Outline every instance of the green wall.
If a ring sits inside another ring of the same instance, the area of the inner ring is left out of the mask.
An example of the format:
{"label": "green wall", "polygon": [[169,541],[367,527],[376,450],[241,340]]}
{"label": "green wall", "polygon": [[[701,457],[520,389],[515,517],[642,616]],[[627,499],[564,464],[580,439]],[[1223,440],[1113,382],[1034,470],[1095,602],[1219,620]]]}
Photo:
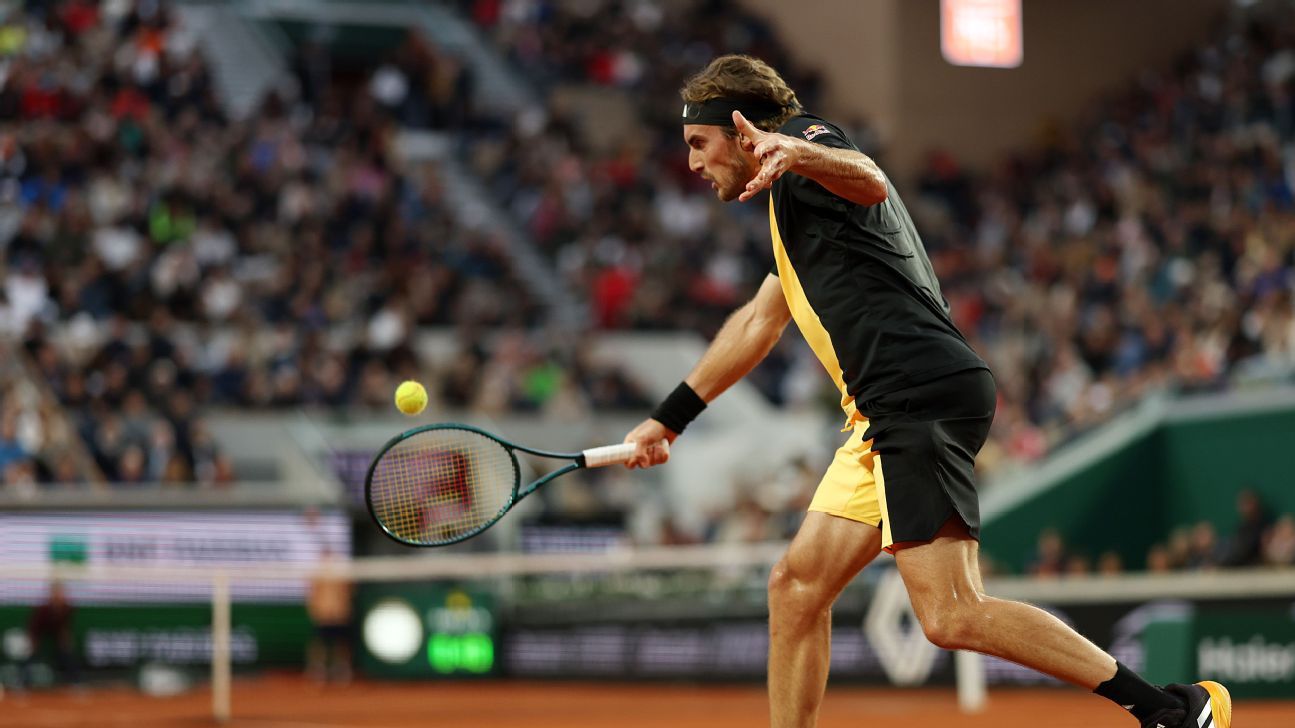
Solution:
{"label": "green wall", "polygon": [[1249,414],[1172,423],[1163,428],[1163,450],[1161,461],[1165,482],[1173,496],[1165,503],[1174,525],[1193,523],[1200,520],[1210,520],[1222,534],[1230,533],[1237,525],[1236,495],[1244,486],[1255,489],[1274,512],[1295,513],[1295,411]]}
{"label": "green wall", "polygon": [[1134,440],[1104,458],[1096,460],[986,524],[982,538],[982,548],[994,562],[1008,571],[1018,573],[1034,558],[1039,532],[1051,526],[1060,532],[1068,545],[1095,558],[1100,553],[1113,549],[1121,553],[1128,565],[1130,553],[1144,554],[1163,529],[1163,511],[1159,508],[1161,483],[1155,458],[1148,456],[1158,449],[1158,432]]}
{"label": "green wall", "polygon": [[1163,421],[1149,433],[1129,440],[1115,451],[1095,459],[985,524],[982,549],[1004,569],[1020,573],[1034,556],[1039,533],[1048,526],[1057,528],[1070,548],[1094,559],[1111,548],[1121,554],[1126,568],[1143,569],[1147,550],[1155,543],[1164,541],[1172,529],[1205,520],[1213,522],[1223,542],[1237,525],[1236,496],[1243,487],[1255,488],[1273,513],[1295,513],[1295,410],[1236,413]]}

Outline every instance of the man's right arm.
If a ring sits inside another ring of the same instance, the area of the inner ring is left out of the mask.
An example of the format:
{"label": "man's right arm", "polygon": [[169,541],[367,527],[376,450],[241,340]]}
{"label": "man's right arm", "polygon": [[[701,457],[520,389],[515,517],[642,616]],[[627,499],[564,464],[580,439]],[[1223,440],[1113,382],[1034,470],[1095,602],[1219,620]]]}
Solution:
{"label": "man's right arm", "polygon": [[[698,363],[684,380],[702,400],[709,403],[750,371],[765,358],[781,336],[792,317],[777,277],[772,274],[766,277],[755,297],[729,317]],[[635,457],[626,464],[630,467],[647,467],[665,462],[669,458],[668,445],[679,435],[655,419],[648,419],[631,431],[624,440],[638,445]]]}

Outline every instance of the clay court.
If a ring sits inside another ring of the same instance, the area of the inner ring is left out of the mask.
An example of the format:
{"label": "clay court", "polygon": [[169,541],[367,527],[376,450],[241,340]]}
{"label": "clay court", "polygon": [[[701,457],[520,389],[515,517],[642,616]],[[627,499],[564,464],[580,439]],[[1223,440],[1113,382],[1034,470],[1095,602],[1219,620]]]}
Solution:
{"label": "clay court", "polygon": [[[294,676],[274,676],[234,683],[234,719],[227,725],[260,728],[467,726],[481,728],[602,726],[692,728],[748,727],[767,724],[764,692],[757,686],[608,685],[581,683],[467,683],[417,684],[357,682],[344,688],[321,688]],[[971,717],[959,715],[952,690],[869,689],[831,687],[819,724],[825,728],[868,725],[902,728],[942,728],[954,720],[963,728],[1088,728],[1132,725],[1103,701],[1071,691],[1045,689],[992,691],[987,711]],[[70,693],[65,691],[8,697],[0,704],[0,725],[9,727],[128,726],[135,728],[177,728],[212,725],[209,693],[203,690],[172,698],[150,698],[125,689]],[[1235,725],[1241,728],[1276,728],[1295,725],[1295,703],[1246,702],[1236,705]]]}

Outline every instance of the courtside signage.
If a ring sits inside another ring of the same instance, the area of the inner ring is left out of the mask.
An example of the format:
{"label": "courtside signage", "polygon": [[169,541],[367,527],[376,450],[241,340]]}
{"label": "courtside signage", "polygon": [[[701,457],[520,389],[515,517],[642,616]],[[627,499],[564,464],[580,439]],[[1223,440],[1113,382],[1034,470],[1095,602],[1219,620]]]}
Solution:
{"label": "courtside signage", "polygon": [[[130,668],[146,662],[176,666],[209,664],[212,652],[210,605],[194,604],[152,604],[145,606],[75,606],[74,631],[79,663],[86,668],[107,670]],[[305,648],[311,637],[311,626],[303,606],[288,604],[244,604],[233,609],[230,639],[230,659],[235,666],[299,666],[304,662]],[[4,680],[4,672],[31,660],[48,662],[49,654],[35,654],[27,632],[30,609],[22,606],[0,606],[0,680]]]}
{"label": "courtside signage", "polygon": [[1233,694],[1249,697],[1288,698],[1295,695],[1295,603],[1278,608],[1237,611],[1201,610],[1195,623],[1197,671],[1202,678],[1225,681]]}
{"label": "courtside signage", "polygon": [[388,583],[361,585],[359,601],[362,637],[359,664],[366,675],[385,678],[484,677],[495,672],[498,634],[494,597],[486,591],[441,585]]}
{"label": "courtside signage", "polygon": [[[297,512],[257,512],[92,512],[0,514],[0,566],[29,566],[60,562],[83,564],[88,566],[197,567],[205,572],[212,567],[279,563],[316,564],[324,553],[350,554],[350,526],[344,514],[328,513],[308,516]],[[76,581],[66,584],[69,597],[74,604],[137,604],[146,602],[209,603],[212,595],[209,579],[197,574],[194,581]],[[236,601],[276,602],[301,602],[308,588],[305,578],[231,583],[232,598]],[[35,604],[44,599],[48,587],[41,580],[0,578],[0,604]]]}

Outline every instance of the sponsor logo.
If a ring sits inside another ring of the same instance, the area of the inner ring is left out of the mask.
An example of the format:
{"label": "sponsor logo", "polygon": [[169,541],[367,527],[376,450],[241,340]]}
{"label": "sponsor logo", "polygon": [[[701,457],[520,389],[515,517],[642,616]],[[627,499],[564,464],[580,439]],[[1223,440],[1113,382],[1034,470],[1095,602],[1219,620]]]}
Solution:
{"label": "sponsor logo", "polygon": [[88,550],[86,538],[82,535],[54,534],[48,539],[48,557],[51,562],[61,562],[81,564],[86,562]]}
{"label": "sponsor logo", "polygon": [[821,135],[826,134],[831,132],[831,129],[821,124],[813,124],[806,128],[802,133],[807,140],[812,140]]}
{"label": "sponsor logo", "polygon": [[918,621],[902,579],[897,570],[888,570],[879,580],[875,594],[864,621],[864,632],[889,678],[898,686],[919,685],[927,681],[932,672],[939,650],[927,640]]}
{"label": "sponsor logo", "polygon": [[1256,635],[1243,643],[1235,642],[1228,637],[1202,639],[1198,645],[1198,660],[1199,670],[1202,675],[1240,682],[1285,682],[1295,679],[1295,643],[1285,644],[1267,641],[1262,635]]}
{"label": "sponsor logo", "polygon": [[[204,664],[211,662],[213,651],[211,628],[176,627],[172,628],[107,628],[86,630],[84,652],[88,664],[95,667],[135,664],[142,661],[159,662],[175,665]],[[236,627],[231,630],[229,646],[231,661],[241,664],[251,664],[257,661],[259,646],[255,633],[247,627]]]}

